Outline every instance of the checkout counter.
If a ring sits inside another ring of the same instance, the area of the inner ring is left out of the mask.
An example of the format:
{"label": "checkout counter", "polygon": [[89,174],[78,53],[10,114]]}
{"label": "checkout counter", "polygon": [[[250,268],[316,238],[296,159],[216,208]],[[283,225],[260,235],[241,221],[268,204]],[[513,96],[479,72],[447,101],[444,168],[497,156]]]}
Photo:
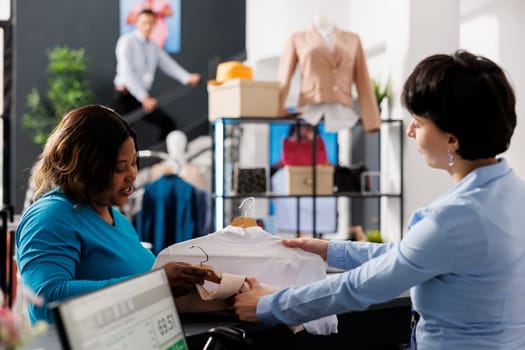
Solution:
{"label": "checkout counter", "polygon": [[239,322],[234,316],[201,314],[184,314],[180,315],[189,348],[193,350],[203,349],[209,336],[208,329],[219,326],[234,326],[244,330],[253,343],[246,349],[270,349],[274,350],[287,349],[333,349],[340,348],[343,343],[345,348],[356,349],[376,350],[399,349],[399,345],[408,343],[410,339],[411,302],[408,292],[391,301],[370,306],[368,310],[338,314],[338,333],[327,336],[309,334],[304,331],[295,334],[285,325],[272,326],[258,323],[251,323]]}
{"label": "checkout counter", "polygon": [[[363,311],[338,314],[338,333],[327,336],[309,334],[303,331],[293,335],[289,328],[283,325],[274,326],[257,323],[251,323],[241,322],[232,315],[188,314],[181,314],[180,316],[189,349],[194,350],[199,350],[203,349],[210,335],[208,331],[212,328],[222,326],[230,327],[232,326],[243,329],[252,342],[246,349],[270,349],[274,350],[287,349],[332,349],[339,348],[343,343],[345,348],[355,349],[378,350],[399,349],[399,344],[409,343],[410,335],[411,303],[408,294],[404,294],[389,302],[373,305]],[[22,350],[56,350],[61,348],[56,328],[52,326],[47,333],[42,335],[29,344],[20,348]]]}

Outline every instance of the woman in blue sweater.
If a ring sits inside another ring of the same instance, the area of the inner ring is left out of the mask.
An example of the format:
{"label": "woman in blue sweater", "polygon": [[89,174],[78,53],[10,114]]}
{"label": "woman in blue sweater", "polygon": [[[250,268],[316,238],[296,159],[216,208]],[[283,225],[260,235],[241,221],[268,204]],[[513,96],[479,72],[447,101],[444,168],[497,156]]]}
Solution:
{"label": "woman in blue sweater", "polygon": [[[89,105],[71,111],[64,116],[54,132],[50,135],[37,164],[35,178],[36,189],[35,202],[24,212],[16,231],[16,258],[23,282],[46,302],[43,306],[29,305],[29,314],[31,321],[42,320],[53,322],[48,303],[58,301],[104,287],[151,270],[155,256],[142,246],[137,234],[130,222],[115,208],[126,203],[133,192],[133,183],[137,174],[137,149],[135,133],[123,119],[111,109],[97,105]],[[175,297],[183,295],[193,289],[195,283],[202,283],[207,271],[184,263],[175,262],[164,265]]]}
{"label": "woman in blue sweater", "polygon": [[525,184],[512,170],[505,159],[496,157],[508,149],[516,123],[515,95],[502,69],[492,61],[460,50],[452,55],[436,55],[428,57],[418,64],[404,85],[402,101],[413,116],[406,135],[413,139],[424,160],[430,167],[446,171],[451,177],[452,187],[428,206],[415,211],[410,220],[407,233],[401,242],[382,244],[342,241],[325,241],[306,238],[290,240],[284,244],[319,254],[332,266],[349,270],[336,277],[305,286],[285,289],[275,294],[267,295],[253,278],[249,280],[253,290],[236,296],[235,309],[242,320],[297,324],[327,315],[352,310],[363,310],[371,304],[387,301],[410,289],[413,308],[421,316],[414,330],[413,347],[420,350],[439,349],[525,349],[525,216],[523,212]]}

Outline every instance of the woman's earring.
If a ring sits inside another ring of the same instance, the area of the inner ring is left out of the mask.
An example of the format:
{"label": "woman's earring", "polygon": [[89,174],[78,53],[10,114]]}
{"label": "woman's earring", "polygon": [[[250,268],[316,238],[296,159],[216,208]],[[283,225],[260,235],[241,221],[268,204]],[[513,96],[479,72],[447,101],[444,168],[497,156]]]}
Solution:
{"label": "woman's earring", "polygon": [[447,152],[448,164],[450,167],[454,166],[455,162],[454,158],[454,154],[449,150]]}

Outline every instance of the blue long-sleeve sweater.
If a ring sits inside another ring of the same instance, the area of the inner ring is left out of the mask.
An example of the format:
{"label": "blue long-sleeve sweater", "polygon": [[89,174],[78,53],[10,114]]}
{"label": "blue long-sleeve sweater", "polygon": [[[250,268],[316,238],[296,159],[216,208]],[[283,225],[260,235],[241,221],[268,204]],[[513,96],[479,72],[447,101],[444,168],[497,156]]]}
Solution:
{"label": "blue long-sleeve sweater", "polygon": [[46,303],[43,307],[29,306],[30,321],[43,320],[53,323],[52,314],[47,306],[49,302],[58,301],[98,289],[121,281],[125,279],[150,270],[154,261],[154,255],[142,246],[135,230],[129,221],[116,210],[112,208],[114,221],[113,226],[104,221],[90,206],[77,206],[57,188],[38,200],[24,212],[16,231],[16,260],[25,285],[44,298]]}

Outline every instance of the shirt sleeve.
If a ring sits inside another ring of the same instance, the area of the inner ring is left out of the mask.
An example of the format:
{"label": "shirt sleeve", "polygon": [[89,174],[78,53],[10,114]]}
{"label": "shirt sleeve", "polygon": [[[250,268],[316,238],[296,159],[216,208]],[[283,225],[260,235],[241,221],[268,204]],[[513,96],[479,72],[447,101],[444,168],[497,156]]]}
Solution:
{"label": "shirt sleeve", "polygon": [[366,61],[366,57],[359,36],[357,39],[357,51],[355,59],[355,72],[354,70],[355,83],[358,93],[359,109],[364,130],[369,131],[379,129],[381,125],[380,115],[378,106],[369,74]]}
{"label": "shirt sleeve", "polygon": [[159,52],[159,67],[164,73],[173,78],[177,80],[183,84],[187,84],[187,83],[191,74],[187,71],[172,58],[162,49],[158,48]]}
{"label": "shirt sleeve", "polygon": [[118,40],[116,47],[116,57],[118,65],[119,74],[123,82],[130,94],[134,96],[139,102],[149,96],[148,90],[144,84],[141,78],[133,67],[133,58],[135,54],[132,43],[128,36],[125,36]]}
{"label": "shirt sleeve", "polygon": [[393,247],[396,243],[381,243],[357,242],[338,240],[333,240],[329,242],[327,257],[328,255],[327,264],[330,266],[347,270],[352,269],[375,257],[382,255]]}
{"label": "shirt sleeve", "polygon": [[281,108],[286,108],[285,104],[289,91],[291,83],[292,78],[297,66],[298,59],[297,52],[295,47],[294,38],[293,34],[288,40],[285,47],[284,51],[279,61],[278,73],[279,85],[279,102]]}
{"label": "shirt sleeve", "polygon": [[[260,299],[257,306],[257,317],[263,322],[273,324],[280,323],[296,325],[314,319],[338,313],[364,309],[371,305],[391,300],[410,288],[443,273],[449,272],[452,265],[448,239],[441,231],[435,221],[430,219],[425,219],[412,227],[412,229],[400,243],[391,245],[389,249],[354,268],[335,277],[330,277],[325,280],[304,286],[284,289],[277,293],[265,296]],[[372,256],[381,252],[382,247],[369,246],[370,250],[360,250],[361,254],[368,251]]]}

